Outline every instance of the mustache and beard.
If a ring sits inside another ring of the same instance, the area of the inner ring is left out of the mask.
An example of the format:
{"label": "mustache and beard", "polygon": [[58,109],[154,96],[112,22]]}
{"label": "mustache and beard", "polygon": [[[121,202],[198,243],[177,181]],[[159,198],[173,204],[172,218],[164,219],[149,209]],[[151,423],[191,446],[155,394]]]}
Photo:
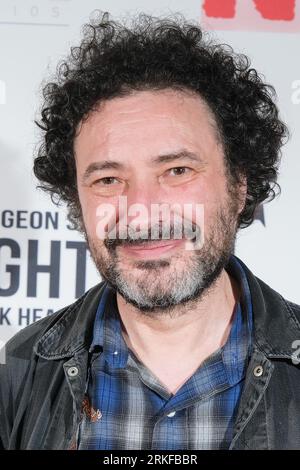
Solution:
{"label": "mustache and beard", "polygon": [[[216,210],[210,226],[206,228],[203,245],[200,249],[188,250],[180,249],[170,256],[162,259],[141,260],[137,259],[126,259],[117,249],[121,246],[130,246],[151,243],[150,229],[139,231],[139,237],[131,235],[129,230],[126,239],[121,238],[98,240],[89,236],[85,228],[85,237],[93,260],[99,273],[126,301],[134,306],[142,313],[150,317],[156,317],[164,313],[172,316],[176,306],[193,306],[196,302],[210,291],[226,265],[234,249],[237,228],[238,208],[238,198],[234,195]],[[157,229],[158,236],[155,240],[167,239],[163,226],[159,225]],[[171,225],[168,239],[173,239],[178,227]],[[192,224],[193,234],[197,228]]]}

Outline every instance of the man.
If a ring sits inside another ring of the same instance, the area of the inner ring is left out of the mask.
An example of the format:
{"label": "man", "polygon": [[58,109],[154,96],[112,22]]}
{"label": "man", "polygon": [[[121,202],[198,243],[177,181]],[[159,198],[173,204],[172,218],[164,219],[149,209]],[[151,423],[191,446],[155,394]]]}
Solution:
{"label": "man", "polygon": [[1,371],[1,442],[5,449],[274,449],[300,448],[300,372],[292,344],[300,338],[300,307],[284,299],[259,279],[233,254],[237,230],[251,225],[257,205],[275,195],[277,172],[281,146],[287,133],[272,97],[273,90],[250,68],[248,59],[206,39],[197,25],[188,23],[180,17],[159,20],[142,14],[130,29],[104,15],[86,28],[82,43],[59,68],[57,80],[44,89],[45,102],[40,123],[44,139],[33,167],[42,187],[67,204],[70,218],[86,238],[91,254],[103,280],[72,305],[24,329],[9,342],[6,353],[7,361]]}

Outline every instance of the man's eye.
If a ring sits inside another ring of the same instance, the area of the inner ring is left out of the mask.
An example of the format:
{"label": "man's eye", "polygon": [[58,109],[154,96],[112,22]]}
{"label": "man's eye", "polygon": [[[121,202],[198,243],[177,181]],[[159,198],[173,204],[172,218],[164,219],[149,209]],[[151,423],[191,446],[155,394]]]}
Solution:
{"label": "man's eye", "polygon": [[95,184],[100,185],[111,185],[117,183],[119,183],[118,182],[117,178],[113,177],[105,177],[100,179],[96,181],[95,180]]}
{"label": "man's eye", "polygon": [[174,176],[179,176],[184,175],[188,173],[190,169],[187,167],[174,167],[176,168],[171,168],[169,171],[171,175],[172,171]]}

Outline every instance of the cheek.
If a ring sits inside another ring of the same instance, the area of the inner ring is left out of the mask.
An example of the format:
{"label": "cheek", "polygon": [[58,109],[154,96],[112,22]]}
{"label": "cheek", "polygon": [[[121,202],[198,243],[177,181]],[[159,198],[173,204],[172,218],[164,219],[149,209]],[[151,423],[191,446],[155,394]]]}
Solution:
{"label": "cheek", "polygon": [[87,193],[83,190],[79,191],[79,198],[81,206],[82,211],[83,219],[88,236],[94,239],[96,234],[97,216],[97,211],[98,203],[92,198],[88,197]]}
{"label": "cheek", "polygon": [[107,238],[108,232],[112,232],[112,236],[116,236],[116,227],[118,215],[118,210],[115,204],[111,202],[104,201],[91,197],[86,199],[84,203],[84,208],[83,215],[87,232],[89,237],[94,240],[97,240],[97,243],[103,243],[103,240]]}
{"label": "cheek", "polygon": [[214,185],[204,182],[188,187],[181,187],[179,191],[178,188],[174,193],[173,201],[183,206],[186,204],[199,205],[203,206],[204,210],[208,212],[213,211],[215,206],[219,205],[222,198],[221,194],[219,194],[218,188]]}
{"label": "cheek", "polygon": [[221,207],[226,207],[228,203],[228,195],[222,181],[218,181],[214,180],[203,182],[198,188],[194,188],[188,191],[182,192],[180,198],[183,203],[191,202],[193,207],[192,218],[193,222],[200,226],[204,227],[204,231],[209,230],[216,222],[216,218]]}

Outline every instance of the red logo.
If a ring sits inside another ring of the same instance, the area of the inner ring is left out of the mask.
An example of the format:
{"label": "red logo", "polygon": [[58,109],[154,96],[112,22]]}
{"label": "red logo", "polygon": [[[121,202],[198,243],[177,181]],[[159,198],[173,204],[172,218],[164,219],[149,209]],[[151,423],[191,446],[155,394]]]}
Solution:
{"label": "red logo", "polygon": [[201,22],[206,29],[247,30],[265,31],[292,32],[300,31],[300,0],[246,0],[204,0],[202,7],[202,15]]}

